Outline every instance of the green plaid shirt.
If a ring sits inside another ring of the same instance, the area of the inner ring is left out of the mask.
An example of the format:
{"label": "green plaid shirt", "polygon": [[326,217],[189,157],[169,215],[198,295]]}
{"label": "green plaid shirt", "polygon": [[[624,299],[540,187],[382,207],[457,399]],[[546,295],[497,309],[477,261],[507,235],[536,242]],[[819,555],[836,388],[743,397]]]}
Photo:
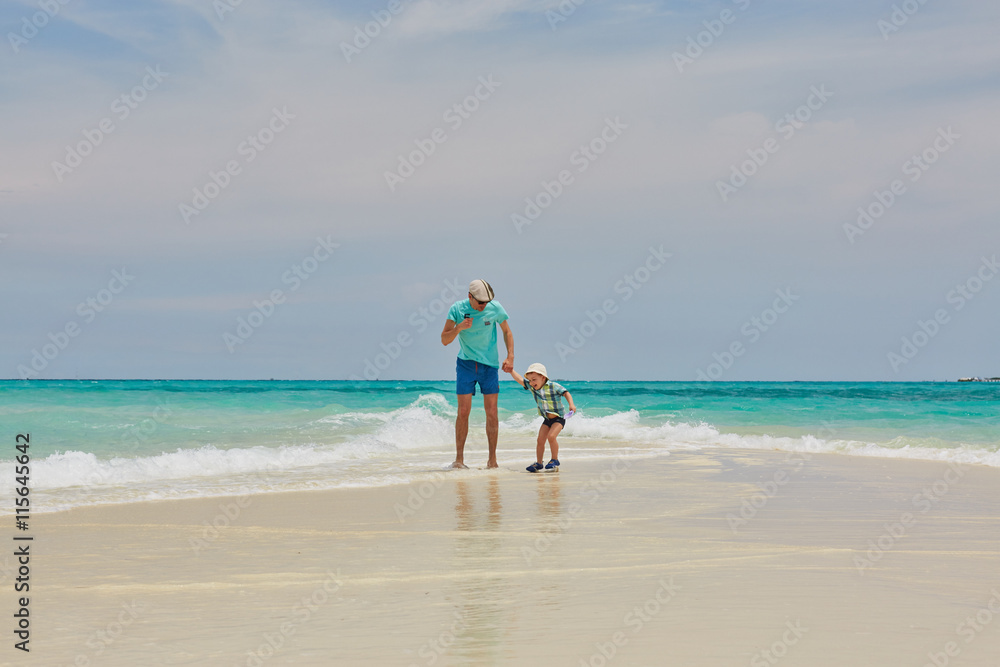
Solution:
{"label": "green plaid shirt", "polygon": [[540,414],[543,418],[547,417],[546,412],[557,413],[560,417],[564,416],[563,404],[560,398],[567,390],[556,382],[549,381],[538,390],[533,389],[527,379],[522,386],[532,394],[535,400]]}

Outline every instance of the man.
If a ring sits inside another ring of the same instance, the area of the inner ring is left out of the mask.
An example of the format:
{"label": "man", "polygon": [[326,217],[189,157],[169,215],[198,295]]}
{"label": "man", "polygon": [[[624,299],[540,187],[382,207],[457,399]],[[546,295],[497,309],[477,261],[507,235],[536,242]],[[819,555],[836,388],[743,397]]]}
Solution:
{"label": "man", "polygon": [[477,382],[483,395],[489,453],[487,468],[498,468],[496,457],[498,426],[499,358],[497,348],[497,324],[502,329],[507,356],[501,367],[506,373],[513,369],[513,336],[507,322],[508,316],[503,307],[495,301],[492,287],[484,280],[478,279],[471,282],[467,299],[455,302],[450,310],[440,338],[445,347],[458,337],[460,345],[456,367],[456,389],[458,408],[455,428],[456,456],[452,468],[468,468],[464,463],[464,447],[468,432],[468,421]]}

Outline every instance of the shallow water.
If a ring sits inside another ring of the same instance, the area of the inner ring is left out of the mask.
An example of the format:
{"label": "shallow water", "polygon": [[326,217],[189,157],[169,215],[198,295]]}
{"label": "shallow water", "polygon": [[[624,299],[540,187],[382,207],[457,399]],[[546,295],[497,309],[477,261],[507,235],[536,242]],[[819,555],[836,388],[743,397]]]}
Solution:
{"label": "shallow water", "polygon": [[[81,505],[351,486],[376,486],[435,479],[453,459],[454,384],[449,381],[370,382],[226,381],[0,381],[0,410],[11,444],[3,463],[13,466],[14,434],[31,433],[33,512],[55,511]],[[944,460],[1000,467],[1000,384],[970,383],[714,383],[561,381],[572,393],[580,412],[569,420],[560,440],[562,459],[654,456],[667,451],[718,447],[840,453],[849,455]],[[517,471],[533,459],[534,439],[540,420],[530,395],[511,382],[503,382],[500,397],[500,463]],[[484,416],[476,397],[465,459],[472,465],[485,465]],[[14,475],[0,475],[0,490],[10,491]]]}

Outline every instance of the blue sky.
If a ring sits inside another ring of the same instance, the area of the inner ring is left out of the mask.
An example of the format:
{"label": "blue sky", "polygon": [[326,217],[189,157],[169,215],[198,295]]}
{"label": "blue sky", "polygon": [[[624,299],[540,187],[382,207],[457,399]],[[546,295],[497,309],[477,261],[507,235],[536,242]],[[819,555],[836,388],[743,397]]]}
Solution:
{"label": "blue sky", "polygon": [[[342,379],[377,374],[381,379],[451,378],[456,347],[441,347],[442,307],[473,278],[487,278],[512,319],[518,368],[538,360],[565,379],[918,380],[1000,374],[995,350],[1000,306],[997,156],[1000,150],[1000,46],[995,39],[1000,7],[984,2],[599,2],[410,0],[351,3],[103,2],[6,2],[0,10],[0,104],[4,161],[0,165],[1,377]],[[353,41],[367,26],[371,41]]]}

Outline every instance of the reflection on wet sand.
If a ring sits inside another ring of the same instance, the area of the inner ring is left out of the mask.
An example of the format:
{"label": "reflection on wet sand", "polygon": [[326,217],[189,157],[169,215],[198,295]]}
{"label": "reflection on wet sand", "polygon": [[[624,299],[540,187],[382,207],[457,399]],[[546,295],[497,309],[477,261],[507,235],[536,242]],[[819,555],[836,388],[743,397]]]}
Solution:
{"label": "reflection on wet sand", "polygon": [[538,480],[537,494],[538,502],[538,517],[540,522],[544,524],[557,520],[561,514],[561,485],[558,473],[553,474],[546,474],[542,479]]}
{"label": "reflection on wet sand", "polygon": [[[507,622],[505,612],[511,609],[512,598],[507,579],[497,575],[505,569],[501,562],[504,556],[502,547],[503,537],[499,532],[503,521],[503,505],[498,478],[491,478],[483,490],[481,481],[459,480],[456,484],[456,501],[455,505],[456,525],[454,571],[469,575],[456,579],[455,590],[445,596],[455,604],[460,627],[456,640],[448,655],[457,664],[490,664],[499,657],[503,642],[503,635]],[[480,508],[485,500],[485,512]]]}
{"label": "reflection on wet sand", "polygon": [[[561,481],[558,473],[543,475],[537,482],[537,520],[538,532],[530,544],[521,548],[522,562],[529,566],[558,568],[561,564],[557,556],[551,556],[547,558],[542,555],[553,545],[553,539],[558,539],[560,521],[563,514]],[[558,609],[564,603],[565,591],[563,586],[554,582],[551,577],[540,578],[538,587],[534,592],[537,606]],[[525,547],[530,554],[530,559],[525,554]]]}
{"label": "reflection on wet sand", "polygon": [[[496,664],[513,655],[512,638],[516,635],[523,609],[555,605],[566,596],[563,587],[543,577],[526,587],[510,577],[512,571],[523,570],[528,566],[522,555],[522,549],[533,544],[548,526],[558,524],[563,513],[562,490],[558,475],[547,475],[537,480],[536,503],[529,523],[539,531],[527,536],[522,529],[503,529],[506,521],[513,524],[515,517],[505,517],[500,479],[478,480],[460,480],[456,481],[454,549],[454,557],[450,567],[457,575],[444,597],[454,605],[453,642],[442,652],[443,664],[473,665]],[[515,522],[523,526],[524,516],[519,516]],[[546,566],[559,566],[554,560]]]}

